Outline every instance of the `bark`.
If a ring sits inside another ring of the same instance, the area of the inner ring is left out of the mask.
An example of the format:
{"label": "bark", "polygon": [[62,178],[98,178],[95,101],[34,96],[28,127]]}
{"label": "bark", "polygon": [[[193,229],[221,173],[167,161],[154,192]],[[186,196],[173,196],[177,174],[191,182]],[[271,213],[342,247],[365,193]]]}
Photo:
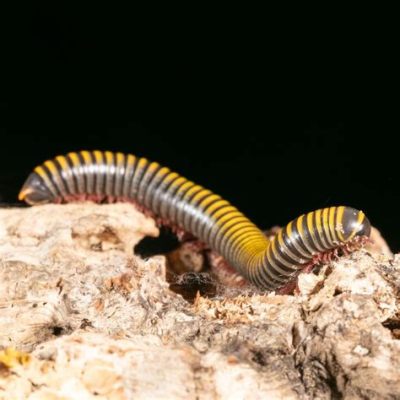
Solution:
{"label": "bark", "polygon": [[[317,273],[300,275],[298,296],[265,294],[249,286],[229,287],[207,278],[216,289],[203,296],[198,294],[193,301],[188,301],[169,287],[165,257],[157,256],[144,260],[133,254],[133,247],[143,236],[156,236],[158,231],[153,220],[140,213],[130,204],[97,205],[88,203],[0,209],[0,350],[0,398],[33,399],[266,399],[325,399],[336,398],[359,399],[400,399],[400,324],[398,306],[400,279],[400,258],[379,247],[361,250],[322,267]],[[206,271],[193,272],[190,279],[205,282]]]}

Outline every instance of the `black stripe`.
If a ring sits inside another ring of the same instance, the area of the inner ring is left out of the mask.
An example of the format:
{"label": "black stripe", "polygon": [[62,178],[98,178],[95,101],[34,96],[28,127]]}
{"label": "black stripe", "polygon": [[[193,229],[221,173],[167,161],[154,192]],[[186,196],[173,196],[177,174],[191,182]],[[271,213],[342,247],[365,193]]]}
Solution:
{"label": "black stripe", "polygon": [[99,193],[103,198],[106,192],[106,172],[107,168],[106,165],[105,152],[102,151],[101,154],[102,159],[100,164],[97,164],[98,169],[97,174],[98,180],[99,178],[100,193]]}
{"label": "black stripe", "polygon": [[[266,286],[264,286],[265,289],[265,287],[269,290],[273,290],[280,287],[284,286],[287,282],[283,282],[276,279],[277,276],[282,277],[278,274],[274,275],[272,271],[270,269],[264,268],[259,268],[258,271],[259,276],[262,277],[263,281],[266,282]],[[287,277],[283,277],[286,281],[287,281]]]}
{"label": "black stripe", "polygon": [[[153,203],[154,205],[154,198],[158,189],[159,186],[168,175],[169,174],[169,170],[167,169],[163,174],[159,174],[161,170],[162,169],[166,167],[159,166],[155,173],[151,179],[148,184],[148,186],[144,194],[144,205],[148,208],[152,210],[154,213]],[[158,205],[156,200],[156,206]]]}
{"label": "black stripe", "polygon": [[[212,218],[209,217],[206,211],[206,210],[216,202],[222,200],[220,196],[216,196],[218,197],[212,201],[208,204],[207,205],[205,209],[203,207],[199,207],[199,209],[202,213],[204,217],[203,220],[203,225],[198,233],[198,237],[199,237],[203,238],[204,236],[209,234],[209,232],[205,232],[205,229],[208,227],[210,230],[213,224]],[[212,193],[208,196],[212,196],[216,194]]]}
{"label": "black stripe", "polygon": [[292,224],[292,240],[295,241],[296,241],[297,246],[301,248],[304,252],[306,254],[310,257],[310,254],[308,250],[305,245],[304,245],[302,236],[298,231],[297,226],[297,222],[300,217],[296,219],[295,219]]}
{"label": "black stripe", "polygon": [[[170,205],[168,208],[167,213],[167,218],[174,223],[178,225],[177,214],[179,210],[180,204],[180,202],[185,193],[194,185],[195,185],[193,182],[187,180],[186,178],[182,177],[183,181],[177,186],[173,188],[172,188]],[[181,189],[183,185],[187,184],[188,182],[192,182],[185,190],[180,192]]]}
{"label": "black stripe", "polygon": [[[158,202],[157,206],[153,206],[154,212],[164,218],[167,218],[170,204],[171,204],[172,196],[170,193],[170,190],[173,183],[182,176],[178,175],[176,177],[166,184],[166,177],[170,175],[173,172],[169,172],[169,173],[165,178],[161,184],[156,194]],[[153,203],[154,205],[154,198]]]}
{"label": "black stripe", "polygon": [[271,284],[272,279],[267,276],[266,272],[263,267],[256,267],[258,268],[253,268],[253,272],[251,275],[248,271],[246,274],[251,282],[256,286],[259,288],[263,288],[272,289]]}
{"label": "black stripe", "polygon": [[91,177],[91,185],[92,185],[90,194],[95,194],[96,192],[96,186],[97,180],[96,182],[97,177],[96,170],[95,164],[96,165],[94,156],[93,152],[88,152],[89,154],[90,160],[88,168],[91,172],[90,171]]}
{"label": "black stripe", "polygon": [[319,222],[321,226],[322,230],[323,229],[322,224],[322,213],[320,213],[320,216],[321,220],[319,221],[317,221],[317,213],[315,210],[313,213],[313,220],[314,230],[315,240],[320,247],[322,249],[318,251],[323,251],[327,249],[325,245],[324,245],[317,227],[318,226],[317,222]]}
{"label": "black stripe", "polygon": [[112,160],[110,165],[109,166],[107,161],[108,169],[108,174],[107,172],[109,183],[111,196],[117,196],[116,191],[116,177],[117,171],[116,154],[112,152],[111,153]]}
{"label": "black stripe", "polygon": [[92,186],[92,190],[90,194],[96,194],[97,180],[97,170],[95,157],[93,151],[89,151],[90,159],[90,165],[87,167],[92,170],[91,171]]}
{"label": "black stripe", "polygon": [[[255,230],[253,224],[248,220],[245,225],[239,224],[241,225],[234,226],[229,229],[229,235],[225,234],[223,239],[220,245],[221,253],[226,254],[231,254],[232,246],[241,238],[243,239],[242,235],[248,235]],[[234,235],[238,233],[239,230],[239,234],[233,238]]]}
{"label": "black stripe", "polygon": [[[308,227],[307,221],[309,213],[308,213],[303,220],[303,224],[304,236],[308,238],[309,242],[315,254],[316,253],[321,251],[317,248],[316,239],[314,239],[311,231]],[[314,219],[314,218],[311,212],[311,217],[312,229],[314,229],[313,223]]]}
{"label": "black stripe", "polygon": [[334,207],[333,219],[333,223],[332,230],[336,233],[331,235],[335,235],[338,237],[334,237],[332,236],[332,243],[335,247],[336,246],[340,243],[340,240],[336,232],[336,220],[338,211],[338,207]]}
{"label": "black stripe", "polygon": [[[125,163],[126,155],[122,153],[117,153],[116,156],[116,183],[115,194],[119,199],[122,198],[123,194],[123,190],[124,178],[126,171],[125,167]],[[121,154],[123,161],[121,165],[119,165],[118,160],[118,154]]]}
{"label": "black stripe", "polygon": [[83,190],[82,193],[87,193],[88,186],[87,183],[87,179],[86,174],[79,170],[82,168],[84,172],[84,169],[85,163],[83,158],[80,152],[76,152],[75,154],[77,155],[79,162],[79,167],[77,168],[75,168],[77,173],[81,178],[83,187],[82,186]]}
{"label": "black stripe", "polygon": [[183,215],[183,225],[189,230],[191,230],[191,226],[194,221],[195,223],[195,219],[196,213],[198,210],[197,203],[193,203],[192,200],[198,193],[204,190],[205,190],[202,186],[198,185],[198,190],[194,191],[188,198],[185,198],[187,204],[185,208],[187,212]]}
{"label": "black stripe", "polygon": [[[282,274],[283,273],[279,271],[274,268],[273,264],[274,264],[279,268],[284,271],[283,275],[286,276],[291,275],[295,270],[296,269],[292,268],[286,266],[281,262],[277,259],[272,247],[271,246],[270,257],[268,260],[270,264],[271,269],[275,271],[278,276]],[[272,245],[272,244],[273,243],[269,244]]]}
{"label": "black stripe", "polygon": [[[240,252],[241,248],[242,248],[244,243],[247,243],[248,239],[252,238],[256,238],[258,236],[255,230],[254,231],[254,226],[250,221],[248,226],[241,229],[244,231],[233,240],[231,239],[228,243],[228,249],[224,249],[223,255],[224,254],[229,254],[229,257],[233,259],[238,259]],[[245,235],[246,237],[244,238],[241,237]]]}
{"label": "black stripe", "polygon": [[330,246],[330,248],[334,247],[334,242],[330,229],[329,214],[329,210],[328,213],[328,220],[326,225],[327,227],[327,235],[324,236],[328,239],[328,243]]}
{"label": "black stripe", "polygon": [[[328,208],[327,217],[327,223],[324,223],[323,216],[322,214],[322,218],[323,234],[328,247],[328,249],[332,249],[333,246],[334,248],[333,242],[330,231],[329,222],[329,210]],[[326,230],[327,232],[324,231]],[[322,213],[323,214],[323,210]]]}
{"label": "black stripe", "polygon": [[225,233],[228,231],[236,224],[246,222],[247,218],[246,218],[240,213],[240,214],[235,216],[231,218],[226,221],[225,222],[219,231],[214,240],[214,243],[216,247],[220,252],[221,250],[221,241],[223,242],[229,238],[229,236]]}
{"label": "black stripe", "polygon": [[[313,255],[317,250],[315,247],[314,241],[312,239],[309,230],[307,226],[307,215],[305,215],[302,222],[303,233],[299,238],[304,248],[306,248],[306,252],[311,256],[313,256]],[[306,244],[307,242],[308,246],[309,244],[310,250],[307,249]]]}
{"label": "black stripe", "polygon": [[137,168],[138,158],[134,156],[133,161],[132,167],[130,168],[128,161],[130,155],[129,154],[125,156],[125,170],[128,171],[132,171],[127,176],[126,172],[123,179],[123,194],[124,192],[129,199],[131,192],[132,188],[133,178],[136,168]]}
{"label": "black stripe", "polygon": [[194,202],[192,202],[192,206],[196,209],[197,213],[197,217],[192,219],[191,223],[189,227],[189,230],[197,233],[201,227],[202,228],[207,222],[207,219],[204,214],[202,210],[199,206],[202,201],[212,194],[209,190],[202,188],[202,190],[206,192]]}
{"label": "black stripe", "polygon": [[[48,167],[43,163],[42,166],[43,170],[44,169],[56,192],[56,195],[63,197],[60,189],[57,184],[57,182],[55,178]],[[46,184],[46,186],[51,193],[52,191]],[[52,161],[54,160],[49,160]]]}
{"label": "black stripe", "polygon": [[259,277],[262,281],[267,283],[266,284],[267,288],[271,290],[277,287],[284,285],[285,284],[275,279],[277,276],[280,277],[280,273],[274,273],[271,269],[271,264],[269,263],[261,267],[256,269],[256,272]]}
{"label": "black stripe", "polygon": [[70,186],[72,187],[71,194],[74,195],[78,194],[78,184],[77,179],[74,173],[74,169],[72,161],[68,155],[64,155],[66,156],[64,157],[68,165],[70,174],[69,176],[70,182]]}
{"label": "black stripe", "polygon": [[[67,180],[64,175],[64,172],[62,167],[60,163],[57,159],[53,159],[55,166],[56,164],[57,169],[59,172],[59,174],[65,188],[66,194],[71,194]],[[66,160],[66,157],[63,158]]]}
{"label": "black stripe", "polygon": [[195,189],[188,198],[185,193],[185,195],[182,199],[182,203],[178,211],[177,218],[178,223],[179,223],[186,229],[184,230],[188,230],[189,227],[195,210],[193,206],[192,207],[191,199],[199,192],[204,189],[199,185],[196,184],[189,189],[191,190]]}
{"label": "black stripe", "polygon": [[[132,198],[140,204],[141,204],[138,198],[139,193],[141,189],[141,184],[142,180],[145,176],[148,168],[151,163],[149,160],[142,158],[141,157],[137,164],[137,168],[135,170],[131,187],[131,193],[130,193],[132,196],[132,189],[134,192]],[[145,160],[146,164],[140,169],[139,168],[139,164],[141,160]]]}
{"label": "black stripe", "polygon": [[284,241],[283,240],[284,246],[284,247],[281,247],[277,238],[277,235],[276,237],[272,239],[276,241],[276,247],[275,247],[278,254],[283,260],[294,266],[298,264],[297,260],[293,259],[288,253],[285,248],[285,245]]}
{"label": "black stripe", "polygon": [[[149,162],[148,166],[146,169],[145,175],[143,175],[140,184],[138,192],[137,199],[138,203],[142,205],[147,207],[147,204],[145,204],[146,195],[148,191],[152,186],[152,182],[161,167],[158,163]],[[153,171],[149,171],[149,167],[153,164],[157,164],[155,170]]]}
{"label": "black stripe", "polygon": [[186,181],[180,186],[183,186],[186,182],[190,182],[190,185],[186,187],[184,191],[178,193],[177,192],[175,205],[171,211],[174,212],[174,217],[172,220],[177,223],[177,224],[183,228],[184,228],[182,221],[181,215],[187,204],[187,202],[185,198],[187,192],[197,185],[194,182],[190,181]]}
{"label": "black stripe", "polygon": [[[210,243],[213,243],[216,237],[222,229],[226,222],[221,226],[219,222],[223,217],[230,214],[236,213],[238,212],[235,208],[233,209],[227,210],[220,215],[219,215],[217,219],[213,218],[214,224],[206,238]],[[219,210],[223,209],[224,208],[232,207],[229,203],[224,206],[218,208],[217,210],[213,211],[212,216]]]}
{"label": "black stripe", "polygon": [[293,223],[292,226],[292,234],[291,238],[288,234],[287,227],[283,228],[282,237],[284,244],[288,249],[289,251],[299,258],[303,259],[304,257],[296,248],[294,243],[298,244],[298,248],[299,247],[303,249],[303,246],[299,243],[297,230],[295,232],[293,229]]}

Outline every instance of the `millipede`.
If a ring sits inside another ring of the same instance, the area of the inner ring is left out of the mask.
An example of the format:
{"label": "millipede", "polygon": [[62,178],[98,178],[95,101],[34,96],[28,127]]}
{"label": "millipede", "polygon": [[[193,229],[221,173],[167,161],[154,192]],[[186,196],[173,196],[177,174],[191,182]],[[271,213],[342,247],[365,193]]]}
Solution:
{"label": "millipede", "polygon": [[90,200],[100,202],[131,201],[166,225],[180,229],[190,234],[219,254],[239,273],[260,289],[269,291],[281,289],[294,281],[299,272],[313,265],[319,260],[341,249],[352,249],[360,247],[370,234],[371,225],[363,212],[347,206],[337,206],[324,208],[299,216],[278,232],[270,241],[260,229],[235,207],[218,195],[155,162],[131,154],[115,153],[108,151],[80,151],[58,156],[36,167],[28,177],[19,194],[19,200],[35,205],[56,202],[67,202],[81,200]]}

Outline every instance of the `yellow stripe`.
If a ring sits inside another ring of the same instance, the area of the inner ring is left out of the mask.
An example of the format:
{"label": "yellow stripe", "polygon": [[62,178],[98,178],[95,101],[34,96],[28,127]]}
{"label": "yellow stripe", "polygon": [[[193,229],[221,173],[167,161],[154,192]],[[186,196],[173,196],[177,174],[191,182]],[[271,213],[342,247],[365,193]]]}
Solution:
{"label": "yellow stripe", "polygon": [[81,165],[78,154],[75,152],[70,152],[72,153],[68,153],[68,157],[70,158],[72,162],[75,167],[79,167]]}
{"label": "yellow stripe", "polygon": [[[242,263],[245,265],[252,265],[253,260],[249,263],[248,259],[252,259],[256,255],[264,257],[266,245],[265,241],[261,240],[257,234],[253,232],[248,234],[247,236],[234,243],[235,247],[231,248],[230,251],[232,255],[235,259],[243,257]],[[250,252],[251,256],[248,256]]]}
{"label": "yellow stripe", "polygon": [[272,240],[270,246],[271,247],[271,251],[274,255],[275,258],[277,258],[276,253],[277,255],[276,244],[276,240]]}
{"label": "yellow stripe", "polygon": [[283,239],[283,229],[281,229],[278,233],[277,238],[278,244],[279,242],[280,247],[285,248],[286,246]]}
{"label": "yellow stripe", "polygon": [[151,163],[148,167],[146,172],[150,172],[150,173],[155,171],[159,166],[159,163],[155,162],[151,162]]}
{"label": "yellow stripe", "polygon": [[102,152],[96,150],[96,151],[93,152],[95,159],[96,163],[98,164],[102,164],[103,162],[103,156]]}
{"label": "yellow stripe", "polygon": [[52,160],[48,160],[43,164],[47,167],[51,174],[55,182],[54,187],[56,191],[60,191],[62,194],[65,189],[60,173],[54,161]]}
{"label": "yellow stripe", "polygon": [[190,197],[193,194],[202,189],[202,187],[198,185],[196,185],[192,187],[185,193],[184,198]]}
{"label": "yellow stripe", "polygon": [[331,234],[333,244],[337,244],[334,242],[338,242],[338,239],[336,235],[335,223],[335,219],[334,221],[336,207],[330,207],[329,210],[329,227]]}
{"label": "yellow stripe", "polygon": [[81,151],[80,154],[81,154],[83,159],[84,159],[86,165],[90,165],[92,162],[90,154],[88,151]]}
{"label": "yellow stripe", "polygon": [[116,155],[117,164],[118,168],[119,166],[120,168],[124,166],[125,162],[125,155],[122,153],[118,152]]}
{"label": "yellow stripe", "polygon": [[[242,246],[246,255],[247,259],[251,258],[259,254],[265,248],[265,244],[263,241],[259,240],[255,237],[253,238],[252,238],[246,242],[242,242]],[[237,254],[240,255],[240,253]]]}
{"label": "yellow stripe", "polygon": [[353,238],[359,230],[365,218],[365,214],[361,211],[359,211],[357,217],[357,221],[353,230],[351,234],[347,240],[349,240],[353,239]]}
{"label": "yellow stripe", "polygon": [[298,256],[293,252],[289,249],[284,240],[283,237],[284,228],[278,232],[278,233],[276,237],[278,239],[276,239],[281,249],[283,249],[283,253],[287,252],[287,255],[294,263],[301,259],[301,255],[300,257]]}
{"label": "yellow stripe", "polygon": [[[171,183],[171,188],[174,188],[181,185],[185,182],[187,181],[187,179],[183,177],[180,177],[178,178],[174,181]],[[179,191],[176,192],[179,193]]]}
{"label": "yellow stripe", "polygon": [[219,232],[225,231],[225,229],[227,229],[233,224],[244,222],[247,222],[248,220],[244,215],[239,212],[236,213],[234,212],[227,214],[223,216],[217,221],[216,220],[217,224],[222,228]]}
{"label": "yellow stripe", "polygon": [[304,215],[300,215],[302,216],[298,217],[296,226],[297,228],[298,234],[299,232],[300,237],[304,237],[304,233],[303,224]]}
{"label": "yellow stripe", "polygon": [[[279,276],[279,274],[286,275],[287,273],[286,268],[293,269],[293,272],[295,272],[295,266],[285,259],[279,255],[279,253],[276,247],[276,239],[272,240],[267,252],[267,256],[269,263],[273,266],[275,271],[271,271],[271,275],[276,279],[280,281],[288,280],[284,276]],[[278,265],[279,263],[284,265],[282,266]]]}
{"label": "yellow stripe", "polygon": [[158,177],[166,174],[170,171],[169,168],[165,167],[163,167],[156,173],[155,177]]}
{"label": "yellow stripe", "polygon": [[[52,183],[46,172],[43,168],[42,166],[39,166],[34,169],[34,172],[38,174],[44,181],[49,189],[52,189],[53,187]],[[52,192],[54,191],[52,190],[51,190]]]}
{"label": "yellow stripe", "polygon": [[329,208],[325,208],[324,210],[323,208],[322,219],[323,223],[322,224],[324,231],[324,236],[327,242],[327,245],[331,246],[332,245],[329,232],[329,218],[328,220],[329,212]]}
{"label": "yellow stripe", "polygon": [[232,217],[231,215],[228,215],[221,218],[225,220],[228,219],[227,221],[217,221],[215,225],[220,226],[218,233],[219,234],[215,237],[216,241],[215,241],[217,248],[225,237],[228,240],[224,247],[226,247],[231,240],[231,238],[228,238],[229,233],[228,232],[234,228],[238,228],[238,226],[243,228],[249,225],[249,220],[242,215],[237,215]]}
{"label": "yellow stripe", "polygon": [[[176,195],[177,195],[182,192],[189,187],[195,184],[191,181],[187,181],[183,183],[179,188],[176,193]],[[186,180],[183,178],[182,178],[182,179]]]}
{"label": "yellow stripe", "polygon": [[361,211],[359,211],[358,214],[357,222],[360,226],[362,223],[365,219],[365,214]]}
{"label": "yellow stripe", "polygon": [[69,165],[65,157],[63,156],[57,156],[56,159],[58,163],[59,163],[61,167],[64,172],[67,172],[69,168]]}
{"label": "yellow stripe", "polygon": [[56,166],[52,160],[48,160],[44,162],[44,165],[48,168],[51,173],[51,174],[59,176],[59,174]]}
{"label": "yellow stripe", "polygon": [[[165,177],[163,182],[166,183],[170,183],[170,182],[180,176],[178,175],[180,174],[174,173],[176,172],[172,172],[168,174],[169,175]],[[173,187],[173,183],[171,183],[171,187]]]}
{"label": "yellow stripe", "polygon": [[227,206],[231,206],[230,205],[228,201],[220,199],[222,200],[217,201],[209,206],[208,208],[204,210],[207,215],[210,216],[213,212],[215,210],[221,207]]}
{"label": "yellow stripe", "polygon": [[[312,243],[310,243],[310,240],[305,233],[303,226],[303,221],[305,217],[305,215],[301,215],[297,220],[297,230],[304,245],[306,252],[306,254],[309,253],[313,254],[316,250]],[[306,219],[307,227],[308,231],[309,229],[308,223]],[[308,220],[308,216],[307,214],[307,218]]]}
{"label": "yellow stripe", "polygon": [[[296,251],[300,254],[300,258],[304,257],[308,257],[307,249],[306,251],[303,246],[298,243],[298,239],[296,237],[292,237],[294,236],[293,229],[293,222],[295,221],[291,221],[287,226],[286,228],[287,236],[289,240],[293,245]],[[300,232],[298,232],[299,237],[300,236]]]}
{"label": "yellow stripe", "polygon": [[148,161],[146,158],[140,158],[140,159],[137,166],[137,170],[142,169],[147,165]]}
{"label": "yellow stripe", "polygon": [[106,162],[108,166],[112,166],[113,164],[113,153],[109,151],[107,151],[106,150],[105,155]]}
{"label": "yellow stripe", "polygon": [[[269,245],[270,252],[268,257],[269,261],[274,260],[276,261],[276,263],[272,262],[271,264],[273,264],[274,268],[278,273],[285,274],[285,268],[289,268],[291,267],[285,264],[290,264],[290,263],[279,255],[278,251],[276,246],[277,240],[272,240],[270,246]],[[277,264],[279,263],[283,264],[283,268]],[[271,257],[271,252],[273,255],[273,257]]]}
{"label": "yellow stripe", "polygon": [[321,234],[323,229],[322,227],[321,220],[321,216],[322,210],[317,210],[314,212],[315,214],[316,228],[321,237],[322,236]]}
{"label": "yellow stripe", "polygon": [[30,195],[28,194],[33,193],[33,190],[29,187],[25,189],[20,191],[18,195],[18,200],[20,201],[24,201],[27,195]]}
{"label": "yellow stripe", "polygon": [[225,214],[227,212],[231,213],[232,212],[236,211],[238,210],[234,207],[230,205],[223,207],[217,211],[213,214],[213,218],[218,219],[219,216]]}
{"label": "yellow stripe", "polygon": [[339,240],[343,242],[345,239],[343,235],[343,219],[344,211],[345,207],[341,206],[337,208],[336,225],[336,231],[338,234]]}
{"label": "yellow stripe", "polygon": [[[242,222],[237,225],[230,227],[228,231],[224,234],[228,236],[232,235],[229,239],[229,241],[234,242],[237,240],[238,236],[244,235],[246,232],[248,233],[252,231],[257,231],[257,230],[252,223],[248,220],[247,222]],[[233,232],[235,233],[230,233],[236,228],[237,230]]]}
{"label": "yellow stripe", "polygon": [[44,180],[47,180],[48,178],[46,173],[42,166],[39,166],[35,168],[34,171],[36,173]]}
{"label": "yellow stripe", "polygon": [[[247,234],[245,236],[234,239],[234,241],[232,237],[232,242],[236,245],[241,246],[244,244],[251,238],[251,240],[255,240],[259,241],[260,237],[260,233],[255,230],[251,227],[245,228],[247,227],[243,227],[240,231],[245,230],[243,231],[248,230]],[[240,247],[236,249],[235,253],[240,251]],[[265,248],[265,240],[261,240],[264,242],[264,250]]]}
{"label": "yellow stripe", "polygon": [[128,154],[127,161],[128,166],[130,166],[130,167],[134,165],[136,158],[134,155],[130,154]]}
{"label": "yellow stripe", "polygon": [[285,263],[289,263],[289,261],[288,261],[281,256],[279,254],[277,247],[277,243],[284,247],[282,236],[281,239],[282,243],[280,242],[279,237],[281,235],[282,231],[282,229],[275,238],[271,241],[272,251],[274,254],[276,260],[279,261],[278,259],[281,259],[280,262],[285,265]]}
{"label": "yellow stripe", "polygon": [[211,191],[206,189],[202,189],[191,199],[191,203],[194,204],[198,201],[198,199],[202,197],[208,195],[206,194],[211,194]]}
{"label": "yellow stripe", "polygon": [[208,204],[215,200],[221,199],[220,195],[210,194],[211,195],[202,200],[199,204],[199,208],[204,209],[206,208]]}
{"label": "yellow stripe", "polygon": [[307,214],[307,227],[311,237],[313,243],[309,243],[315,248],[316,251],[317,249],[317,243],[315,235],[315,229],[313,220],[314,212],[311,212]]}
{"label": "yellow stripe", "polygon": [[319,209],[319,210],[314,211],[315,217],[315,226],[316,230],[318,233],[318,238],[317,243],[321,250],[324,250],[325,246],[327,245],[324,234],[323,233],[323,227],[321,222],[321,218],[322,210]]}
{"label": "yellow stripe", "polygon": [[[251,232],[243,238],[236,242],[238,247],[234,250],[233,254],[233,258],[243,258],[245,259],[241,262],[245,262],[251,258],[257,255],[261,255],[264,257],[265,253],[265,249],[266,243],[264,239],[260,237],[260,234],[255,232]],[[268,246],[268,250],[270,250],[272,246]]]}
{"label": "yellow stripe", "polygon": [[293,221],[292,221],[287,225],[286,229],[288,238],[290,241],[295,240],[292,238],[293,232],[292,228],[293,222]]}

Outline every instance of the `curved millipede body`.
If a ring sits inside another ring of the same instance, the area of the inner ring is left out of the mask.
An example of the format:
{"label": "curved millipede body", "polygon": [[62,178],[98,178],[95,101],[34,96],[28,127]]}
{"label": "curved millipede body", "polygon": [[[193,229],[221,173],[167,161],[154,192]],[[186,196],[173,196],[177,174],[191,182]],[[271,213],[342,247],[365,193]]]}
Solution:
{"label": "curved millipede body", "polygon": [[182,229],[196,237],[224,257],[227,262],[246,278],[260,288],[272,290],[285,286],[297,273],[318,256],[370,234],[370,224],[363,212],[344,206],[324,208],[298,217],[281,230],[271,241],[247,218],[241,212],[219,196],[155,162],[129,154],[95,151],[81,151],[59,156],[35,168],[22,187],[19,198],[32,205],[89,198],[99,200],[108,199],[132,201],[148,210],[167,224]]}

